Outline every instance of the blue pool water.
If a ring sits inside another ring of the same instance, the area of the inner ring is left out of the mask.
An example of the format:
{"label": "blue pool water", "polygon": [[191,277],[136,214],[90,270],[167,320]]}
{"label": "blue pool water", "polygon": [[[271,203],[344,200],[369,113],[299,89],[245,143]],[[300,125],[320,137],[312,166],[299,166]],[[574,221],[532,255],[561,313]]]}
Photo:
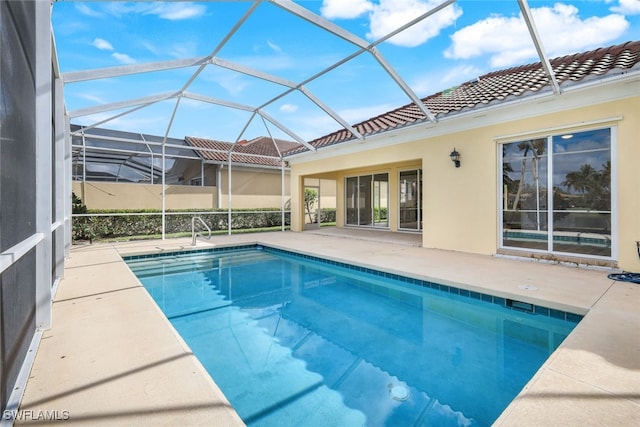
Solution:
{"label": "blue pool water", "polygon": [[[458,289],[257,246],[232,250],[126,258],[128,264],[244,420],[249,426],[490,426],[579,320],[579,316]],[[532,310],[533,314],[512,307]]]}

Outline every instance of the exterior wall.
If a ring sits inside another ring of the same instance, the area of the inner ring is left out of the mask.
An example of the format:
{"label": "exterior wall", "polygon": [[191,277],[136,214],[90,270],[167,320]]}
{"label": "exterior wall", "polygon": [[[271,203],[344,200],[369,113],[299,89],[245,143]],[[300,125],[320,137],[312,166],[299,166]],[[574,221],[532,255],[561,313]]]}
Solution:
{"label": "exterior wall", "polygon": [[[232,166],[232,175],[231,179],[232,187],[231,208],[275,208],[279,209],[282,205],[282,178],[280,170],[273,170],[257,168],[245,168]],[[220,187],[222,196],[220,200],[220,208],[228,208],[229,204],[228,191],[228,168],[222,169]],[[286,170],[285,175],[284,199],[285,208],[289,208],[290,194],[289,174]]]}
{"label": "exterior wall", "polygon": [[[200,161],[194,160],[183,160],[185,163],[185,169],[183,173],[183,179],[185,185],[189,185],[191,179],[197,178],[195,179],[201,178],[202,174],[202,166]],[[205,176],[204,185],[206,186],[216,186],[217,166],[212,164],[204,164],[204,171]]]}
{"label": "exterior wall", "polygon": [[[336,147],[334,151],[290,160],[294,185],[292,205],[292,230],[301,231],[301,205],[304,177],[329,176],[338,181],[337,222],[344,225],[344,177],[354,173],[390,170],[390,227],[393,232],[397,226],[397,169],[404,165],[422,165],[423,176],[423,247],[494,255],[498,248],[498,164],[498,143],[509,135],[522,134],[521,138],[544,134],[551,129],[571,129],[617,126],[617,139],[612,141],[613,164],[617,163],[617,176],[611,178],[617,191],[613,198],[617,224],[617,257],[619,268],[640,272],[640,260],[636,250],[636,241],[640,240],[640,191],[637,165],[640,161],[640,145],[636,142],[640,131],[640,98],[636,97],[538,115],[530,118],[508,120],[492,125],[473,127],[471,118],[458,128],[467,127],[465,131],[452,131],[430,138],[420,137],[420,131],[414,131],[414,137],[401,144],[389,139],[386,147],[383,134],[372,149],[364,150],[367,146],[359,143],[357,149]],[[461,153],[461,167],[456,169],[448,156],[454,147]],[[562,102],[562,96],[547,102],[550,112]],[[582,125],[597,121],[597,125]],[[400,138],[397,134],[388,138]],[[424,135],[429,131],[425,125]]]}
{"label": "exterior wall", "polygon": [[613,185],[617,185],[618,257],[620,268],[631,271],[640,272],[640,249],[637,245],[640,240],[640,184],[640,174],[638,168],[640,161],[640,145],[639,141],[640,129],[640,97],[630,99],[627,105],[613,106],[606,106],[598,113],[603,114],[607,113],[612,114],[608,107],[618,114],[624,114],[624,120],[618,125],[617,156],[614,150],[618,167],[617,181]]}
{"label": "exterior wall", "polygon": [[[89,209],[162,209],[162,184],[145,184],[102,182],[83,182],[75,181],[73,185],[73,191]],[[238,209],[265,208],[280,208],[282,204],[282,197],[281,172],[255,168],[232,168],[232,195],[231,206]],[[228,208],[228,177],[225,169],[223,169],[221,187],[209,186],[168,185],[165,192],[166,198],[166,209],[215,209],[219,207],[223,209]],[[288,208],[289,198],[289,176],[288,171],[285,175],[285,207]],[[221,198],[218,206],[218,197]]]}
{"label": "exterior wall", "polygon": [[[81,182],[75,181],[73,185],[73,191],[89,209],[130,209],[134,210],[153,209],[162,209],[162,184],[144,184],[97,182]],[[166,209],[214,209],[217,205],[217,191],[216,187],[174,185],[168,186],[165,191],[166,199]]]}

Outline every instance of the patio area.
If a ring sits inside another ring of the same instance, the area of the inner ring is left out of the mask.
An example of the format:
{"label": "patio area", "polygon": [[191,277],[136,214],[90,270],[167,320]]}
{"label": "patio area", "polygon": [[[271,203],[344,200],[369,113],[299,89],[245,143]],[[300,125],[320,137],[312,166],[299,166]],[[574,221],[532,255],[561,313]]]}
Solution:
{"label": "patio area", "polygon": [[[578,425],[632,425],[640,423],[640,316],[637,311],[640,301],[640,285],[607,279],[608,270],[586,269],[521,260],[420,248],[420,235],[328,228],[302,233],[282,232],[221,236],[198,240],[197,248],[256,243],[355,264],[585,315],[574,331],[548,360],[495,424],[502,426]],[[74,246],[53,304],[53,328],[44,331],[20,407],[21,411],[65,411],[70,423],[100,425],[244,425],[232,407],[123,261],[122,255],[167,252],[192,249],[189,238],[169,240],[142,241]],[[25,425],[39,420],[17,420],[15,425]]]}

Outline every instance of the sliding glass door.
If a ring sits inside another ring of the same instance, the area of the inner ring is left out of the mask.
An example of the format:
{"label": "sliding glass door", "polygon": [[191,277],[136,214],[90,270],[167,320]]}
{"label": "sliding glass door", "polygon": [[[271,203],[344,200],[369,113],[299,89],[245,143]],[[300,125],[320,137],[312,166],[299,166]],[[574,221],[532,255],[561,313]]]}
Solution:
{"label": "sliding glass door", "polygon": [[359,225],[358,217],[359,219],[358,210],[359,201],[358,198],[358,177],[350,177],[346,178],[345,189],[346,199],[345,203],[346,217],[345,221],[346,225]]}
{"label": "sliding glass door", "polygon": [[421,230],[422,216],[422,204],[421,200],[422,196],[421,183],[422,185],[421,169],[401,171],[399,175],[399,229],[408,230]]}
{"label": "sliding glass door", "polygon": [[612,234],[611,163],[612,129],[607,128],[588,131],[551,135],[547,137],[502,144],[502,226],[501,239],[502,247],[607,257],[612,257]]}
{"label": "sliding glass door", "polygon": [[346,215],[345,224],[348,225],[374,227],[388,227],[388,195],[389,191],[388,182],[388,173],[365,175],[345,178],[345,205]]}

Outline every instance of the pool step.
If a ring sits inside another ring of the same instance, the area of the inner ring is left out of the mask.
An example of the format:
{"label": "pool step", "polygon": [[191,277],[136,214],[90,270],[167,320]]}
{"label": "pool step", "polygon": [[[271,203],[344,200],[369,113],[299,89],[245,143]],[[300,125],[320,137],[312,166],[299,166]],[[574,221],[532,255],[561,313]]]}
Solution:
{"label": "pool step", "polygon": [[197,268],[200,266],[203,268],[216,268],[220,265],[224,266],[244,264],[249,261],[254,262],[267,260],[273,258],[269,254],[258,252],[253,252],[249,253],[237,253],[232,256],[226,255],[222,256],[209,254],[182,255],[174,257],[151,258],[129,261],[128,264],[134,271],[152,269],[160,267],[169,268],[177,266],[187,266]]}
{"label": "pool step", "polygon": [[142,259],[132,260],[127,263],[136,276],[141,277],[148,277],[160,274],[175,274],[187,272],[206,271],[213,270],[222,267],[236,266],[254,262],[266,261],[273,258],[267,253],[255,251],[245,253],[233,253],[233,257],[228,253],[221,254],[201,253],[190,255],[181,255],[173,257],[146,258]]}

